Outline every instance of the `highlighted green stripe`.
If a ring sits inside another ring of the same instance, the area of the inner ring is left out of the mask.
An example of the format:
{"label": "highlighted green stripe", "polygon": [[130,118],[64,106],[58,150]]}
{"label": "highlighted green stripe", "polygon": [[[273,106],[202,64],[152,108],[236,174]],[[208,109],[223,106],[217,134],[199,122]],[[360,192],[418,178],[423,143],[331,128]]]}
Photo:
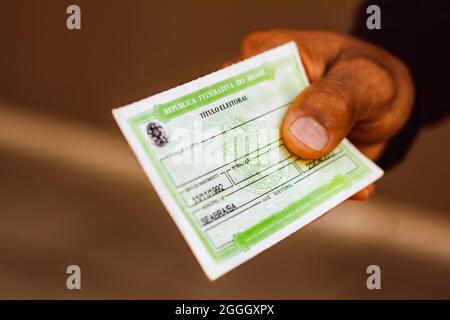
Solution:
{"label": "highlighted green stripe", "polygon": [[275,68],[272,64],[265,62],[260,66],[238,75],[219,82],[207,87],[163,104],[155,105],[154,110],[154,114],[157,119],[163,122],[166,122],[185,113],[219,100],[232,94],[267,80],[271,80],[275,79]]}
{"label": "highlighted green stripe", "polygon": [[308,212],[344,189],[350,187],[349,179],[346,176],[338,174],[330,182],[316,189],[301,199],[293,203],[284,209],[272,215],[266,219],[244,231],[234,235],[234,242],[238,249],[244,251],[249,249],[254,245],[275,232],[279,230]]}

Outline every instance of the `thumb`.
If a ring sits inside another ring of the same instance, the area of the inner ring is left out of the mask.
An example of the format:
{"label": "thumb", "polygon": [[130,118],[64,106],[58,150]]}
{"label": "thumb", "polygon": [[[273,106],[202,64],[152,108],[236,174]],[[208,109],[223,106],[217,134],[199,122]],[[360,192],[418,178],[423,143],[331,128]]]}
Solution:
{"label": "thumb", "polygon": [[297,46],[312,84],[302,92],[290,106],[281,127],[281,134],[287,148],[299,157],[305,159],[312,159],[323,156],[330,152],[348,135],[353,142],[361,146],[372,146],[384,143],[397,133],[407,120],[411,110],[414,93],[411,78],[406,67],[397,59],[383,50],[353,38],[337,34],[317,31],[302,31],[274,30],[274,31],[254,33],[247,37],[242,46],[242,57],[247,57],[292,40],[296,41]]}
{"label": "thumb", "polygon": [[333,150],[349,132],[354,124],[356,117],[352,93],[346,83],[332,78],[325,77],[314,83],[303,91],[291,105],[286,115],[281,128],[281,133],[284,141],[288,149],[301,158],[306,159],[313,159],[327,154]]}

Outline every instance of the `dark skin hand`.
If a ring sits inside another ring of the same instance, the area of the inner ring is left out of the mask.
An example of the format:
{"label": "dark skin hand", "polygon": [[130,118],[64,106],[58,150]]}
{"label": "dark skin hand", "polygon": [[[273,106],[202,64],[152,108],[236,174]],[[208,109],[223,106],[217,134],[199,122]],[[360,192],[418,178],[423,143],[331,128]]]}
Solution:
{"label": "dark skin hand", "polygon": [[[366,156],[376,161],[382,153],[388,141],[405,125],[411,112],[414,98],[414,86],[409,72],[406,66],[394,56],[380,48],[346,35],[319,31],[272,30],[253,33],[246,37],[241,46],[241,55],[237,60],[244,59],[290,41],[295,41],[311,84],[293,102],[284,118],[281,128],[281,134],[288,149],[299,157],[305,159],[314,159],[328,154],[339,144],[344,137],[348,137]],[[352,199],[361,200],[367,199],[374,193],[375,187],[373,184],[353,195]]]}

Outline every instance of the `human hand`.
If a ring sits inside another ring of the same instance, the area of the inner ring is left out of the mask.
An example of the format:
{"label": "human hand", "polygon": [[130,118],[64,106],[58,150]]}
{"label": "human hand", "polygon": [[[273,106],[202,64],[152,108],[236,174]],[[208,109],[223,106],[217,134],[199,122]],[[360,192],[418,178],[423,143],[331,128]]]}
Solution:
{"label": "human hand", "polygon": [[[405,125],[411,112],[414,98],[414,87],[409,71],[403,63],[392,55],[380,48],[347,35],[318,31],[272,30],[253,33],[246,37],[241,46],[241,55],[237,60],[244,59],[290,41],[296,42],[311,85],[303,91],[290,106],[281,126],[281,135],[288,149],[302,159],[314,159],[328,154],[347,136],[359,150],[372,160],[377,160],[389,140]],[[375,192],[373,184],[354,195],[352,199],[363,200],[367,199]]]}

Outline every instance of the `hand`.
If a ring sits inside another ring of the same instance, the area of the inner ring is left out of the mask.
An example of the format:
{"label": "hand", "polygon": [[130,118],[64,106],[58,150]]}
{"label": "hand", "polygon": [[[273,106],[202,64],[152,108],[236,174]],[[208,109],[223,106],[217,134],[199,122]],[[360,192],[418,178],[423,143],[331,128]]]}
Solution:
{"label": "hand", "polygon": [[[372,160],[376,160],[381,154],[388,141],[404,126],[412,109],[414,94],[414,87],[408,70],[402,62],[384,50],[346,35],[319,31],[274,30],[262,32],[255,32],[246,37],[241,46],[241,57],[237,60],[244,59],[290,41],[296,42],[311,85],[302,92],[291,105],[283,121],[281,133],[287,148],[299,157],[305,159],[313,159],[325,155],[333,150],[344,137],[348,137],[362,152]],[[374,193],[374,184],[355,194],[352,199],[363,200],[367,199]]]}

